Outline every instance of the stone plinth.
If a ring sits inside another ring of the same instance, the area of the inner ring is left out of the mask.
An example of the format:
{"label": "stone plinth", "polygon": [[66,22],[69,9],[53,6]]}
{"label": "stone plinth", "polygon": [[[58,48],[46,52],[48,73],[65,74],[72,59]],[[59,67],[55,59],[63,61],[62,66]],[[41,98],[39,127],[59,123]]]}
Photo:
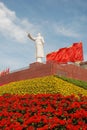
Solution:
{"label": "stone plinth", "polygon": [[71,64],[59,64],[51,62],[45,63],[45,64],[37,62],[30,64],[29,68],[27,68],[23,70],[16,71],[12,73],[10,73],[4,76],[0,77],[0,85],[6,84],[12,82],[23,80],[34,78],[46,76],[53,75],[65,76],[68,77],[80,80],[87,81],[87,69],[82,68],[82,67]]}

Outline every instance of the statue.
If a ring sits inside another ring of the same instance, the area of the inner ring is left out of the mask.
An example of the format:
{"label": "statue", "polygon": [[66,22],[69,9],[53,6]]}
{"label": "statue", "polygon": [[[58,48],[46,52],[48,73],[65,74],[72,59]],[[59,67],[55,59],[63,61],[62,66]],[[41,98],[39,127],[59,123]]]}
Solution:
{"label": "statue", "polygon": [[44,56],[44,48],[43,50],[44,44],[44,39],[39,32],[37,35],[37,37],[32,37],[30,33],[29,32],[28,36],[31,40],[35,41],[36,47],[36,62],[38,62],[42,63],[42,59]]}

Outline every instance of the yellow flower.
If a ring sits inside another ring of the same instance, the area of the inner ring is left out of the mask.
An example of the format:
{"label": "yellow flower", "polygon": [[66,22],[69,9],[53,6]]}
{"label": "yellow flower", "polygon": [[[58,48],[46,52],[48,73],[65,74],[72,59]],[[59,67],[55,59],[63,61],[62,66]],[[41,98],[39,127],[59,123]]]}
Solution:
{"label": "yellow flower", "polygon": [[61,79],[54,76],[47,76],[45,77],[32,79],[26,80],[24,80],[17,82],[10,83],[6,85],[0,87],[0,95],[5,94],[3,93],[19,94],[24,94],[29,93],[29,94],[33,93],[31,94],[44,93],[59,93],[65,95],[69,95],[74,94],[76,95],[81,94],[86,96],[87,94],[87,90],[84,89],[80,87],[67,82]]}

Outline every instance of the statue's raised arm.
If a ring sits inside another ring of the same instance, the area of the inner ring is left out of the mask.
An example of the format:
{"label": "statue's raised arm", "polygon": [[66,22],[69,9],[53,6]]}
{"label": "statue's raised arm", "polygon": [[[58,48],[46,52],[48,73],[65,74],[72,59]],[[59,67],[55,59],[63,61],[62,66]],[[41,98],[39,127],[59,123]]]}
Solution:
{"label": "statue's raised arm", "polygon": [[28,33],[28,37],[32,40],[34,41],[37,40],[33,37],[32,37],[30,33]]}

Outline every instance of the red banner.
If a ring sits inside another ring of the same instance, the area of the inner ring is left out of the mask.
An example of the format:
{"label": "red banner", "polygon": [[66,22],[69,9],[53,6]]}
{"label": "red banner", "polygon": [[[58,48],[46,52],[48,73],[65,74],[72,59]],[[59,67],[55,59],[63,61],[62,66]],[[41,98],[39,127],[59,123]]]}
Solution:
{"label": "red banner", "polygon": [[55,61],[61,63],[67,63],[69,61],[69,57],[67,51],[68,53],[68,48],[62,48],[58,50],[58,51],[47,54],[46,58],[48,62],[49,61]]}
{"label": "red banner", "polygon": [[48,61],[55,61],[61,63],[74,62],[78,61],[82,61],[83,59],[83,51],[82,42],[78,43],[73,43],[73,45],[71,47],[67,48],[67,47],[59,49],[58,51],[50,53],[51,54],[47,54],[46,59]]}
{"label": "red banner", "polygon": [[55,55],[56,57],[57,52],[52,52],[46,55],[47,62],[48,61],[56,60],[55,59]]}
{"label": "red banner", "polygon": [[69,61],[69,57],[67,53],[68,49],[69,48],[62,48],[58,50],[55,57],[55,61],[62,63],[67,63],[65,62]]}
{"label": "red banner", "polygon": [[73,43],[72,48],[71,46],[71,50],[70,61],[72,62],[79,61],[83,61],[83,51],[82,42],[78,43]]}

